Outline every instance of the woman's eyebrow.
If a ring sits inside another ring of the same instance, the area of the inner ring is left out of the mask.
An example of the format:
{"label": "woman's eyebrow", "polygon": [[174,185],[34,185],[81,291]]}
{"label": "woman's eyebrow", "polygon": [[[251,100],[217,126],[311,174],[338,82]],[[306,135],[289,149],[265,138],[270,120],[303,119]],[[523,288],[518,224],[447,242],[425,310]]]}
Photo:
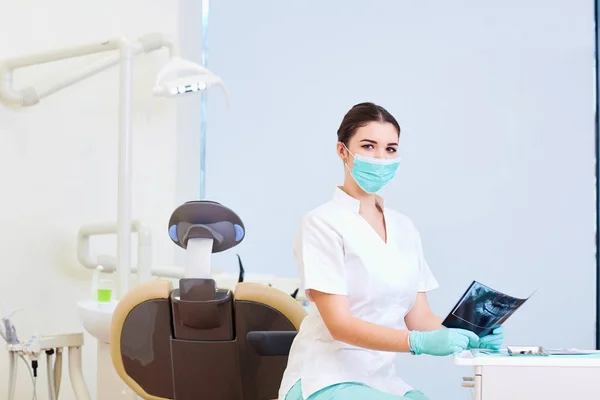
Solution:
{"label": "woman's eyebrow", "polygon": [[[368,142],[372,144],[377,144],[377,141],[370,139],[362,139],[361,142]],[[389,145],[387,146],[396,146],[399,144],[396,142],[392,142],[387,144]]]}

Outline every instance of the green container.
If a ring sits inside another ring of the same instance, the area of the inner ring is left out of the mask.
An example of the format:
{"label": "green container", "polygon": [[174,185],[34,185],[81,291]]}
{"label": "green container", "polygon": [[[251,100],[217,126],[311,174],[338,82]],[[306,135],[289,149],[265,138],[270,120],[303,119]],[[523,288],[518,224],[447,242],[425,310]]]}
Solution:
{"label": "green container", "polygon": [[110,302],[112,298],[112,290],[110,289],[98,289],[97,292],[97,300],[100,302]]}

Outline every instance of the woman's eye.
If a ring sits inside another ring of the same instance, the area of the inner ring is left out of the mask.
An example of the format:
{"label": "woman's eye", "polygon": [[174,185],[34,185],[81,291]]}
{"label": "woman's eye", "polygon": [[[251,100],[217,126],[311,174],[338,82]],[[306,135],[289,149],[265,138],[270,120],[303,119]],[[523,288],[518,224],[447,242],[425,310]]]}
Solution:
{"label": "woman's eye", "polygon": [[368,144],[361,146],[366,149],[374,149],[374,146],[371,144]]}
{"label": "woman's eye", "polygon": [[388,147],[387,150],[388,152],[393,153],[397,152],[397,149],[392,147]]}

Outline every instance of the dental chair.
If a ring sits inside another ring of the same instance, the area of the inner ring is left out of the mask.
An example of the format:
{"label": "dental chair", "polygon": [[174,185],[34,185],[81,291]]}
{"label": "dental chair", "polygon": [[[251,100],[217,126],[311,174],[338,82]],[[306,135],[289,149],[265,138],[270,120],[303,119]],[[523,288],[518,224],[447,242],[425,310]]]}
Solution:
{"label": "dental chair", "polygon": [[186,250],[187,259],[184,278],[179,280],[179,288],[174,290],[171,281],[158,280],[143,284],[128,292],[118,304],[113,316],[110,339],[112,360],[118,374],[137,395],[147,400],[275,400],[287,362],[290,346],[306,313],[304,309],[291,295],[263,284],[244,282],[238,283],[233,294],[230,290],[217,288],[214,280],[210,278],[210,254],[224,251],[239,244],[245,236],[245,228],[240,218],[231,210],[216,202],[204,201],[192,201],[179,206],[170,217],[169,235],[176,244]]}

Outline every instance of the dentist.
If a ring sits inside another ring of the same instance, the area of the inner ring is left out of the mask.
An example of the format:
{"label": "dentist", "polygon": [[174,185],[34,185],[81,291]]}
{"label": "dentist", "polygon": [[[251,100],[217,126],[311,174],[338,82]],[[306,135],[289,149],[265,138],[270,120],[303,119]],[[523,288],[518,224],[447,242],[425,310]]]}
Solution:
{"label": "dentist", "polygon": [[442,319],[434,314],[429,307],[426,293],[439,286],[425,259],[419,233],[409,218],[384,206],[384,200],[375,194],[392,180],[400,163],[398,152],[400,128],[394,117],[382,107],[371,103],[362,103],[354,106],[345,116],[338,130],[337,154],[344,163],[345,178],[342,186],[336,188],[332,199],[308,213],[302,220],[295,239],[294,250],[307,299],[315,303],[318,312],[310,313],[303,321],[291,349],[287,367],[280,387],[279,398],[284,400],[361,400],[428,399],[423,393],[412,388],[396,374],[395,367],[398,352],[444,356],[472,348],[499,349],[503,339],[503,328],[498,328],[491,335],[481,338],[469,331],[441,327]]}

